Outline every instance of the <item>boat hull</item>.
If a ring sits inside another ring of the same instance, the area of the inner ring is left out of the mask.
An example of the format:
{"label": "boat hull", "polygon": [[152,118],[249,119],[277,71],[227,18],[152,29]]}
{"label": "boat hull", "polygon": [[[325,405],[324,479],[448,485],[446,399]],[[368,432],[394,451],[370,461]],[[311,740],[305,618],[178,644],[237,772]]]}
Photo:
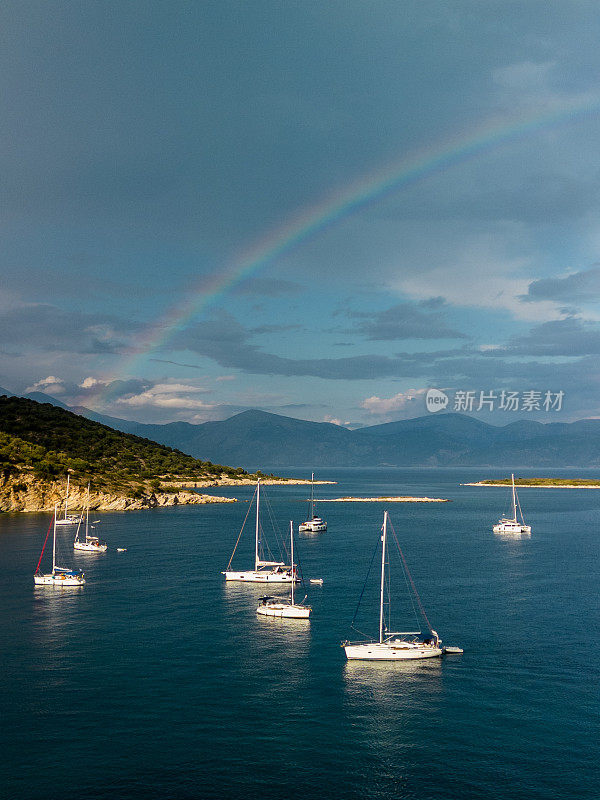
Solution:
{"label": "boat hull", "polygon": [[521,524],[517,523],[503,523],[501,522],[493,526],[493,532],[496,533],[521,534],[531,534],[531,526]]}
{"label": "boat hull", "polygon": [[348,660],[389,661],[412,660],[439,657],[443,652],[441,648],[436,646],[408,643],[401,644],[381,643],[369,643],[365,644],[350,644],[343,646]]}
{"label": "boat hull", "polygon": [[301,523],[298,528],[299,532],[327,532],[327,523],[323,522],[316,522],[306,521],[308,522]]}
{"label": "boat hull", "polygon": [[298,577],[294,578],[291,573],[283,572],[259,571],[245,571],[241,572],[235,571],[228,571],[224,572],[226,581],[236,581],[248,583],[291,583],[295,580],[298,583]]}
{"label": "boat hull", "polygon": [[107,544],[95,544],[78,541],[74,543],[74,549],[79,551],[92,552],[99,553],[107,551]]}
{"label": "boat hull", "polygon": [[62,587],[73,586],[80,586],[84,584],[85,580],[82,575],[80,576],[76,576],[56,575],[51,574],[47,575],[38,575],[34,576],[34,584],[38,585]]}
{"label": "boat hull", "polygon": [[80,517],[71,516],[66,517],[68,518],[56,519],[56,526],[73,525],[77,525],[80,521]]}
{"label": "boat hull", "polygon": [[311,608],[307,606],[303,606],[280,603],[282,604],[264,605],[257,606],[257,614],[264,616],[271,617],[299,619],[308,619],[310,616]]}

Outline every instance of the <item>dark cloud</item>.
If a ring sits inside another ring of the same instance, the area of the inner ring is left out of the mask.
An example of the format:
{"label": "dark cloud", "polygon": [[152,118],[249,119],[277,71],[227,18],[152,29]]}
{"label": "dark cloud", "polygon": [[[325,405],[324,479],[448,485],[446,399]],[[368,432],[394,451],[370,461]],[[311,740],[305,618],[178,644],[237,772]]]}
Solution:
{"label": "dark cloud", "polygon": [[546,322],[532,328],[528,334],[512,338],[506,346],[485,351],[484,355],[488,357],[523,356],[550,357],[570,356],[574,357],[600,354],[600,327],[597,323],[584,320],[578,317],[568,317],[564,319]]}
{"label": "dark cloud", "polygon": [[405,376],[423,373],[418,367],[418,359],[375,355],[365,355],[342,358],[321,358],[293,359],[266,352],[248,341],[252,333],[229,314],[224,313],[219,316],[193,326],[182,332],[171,342],[171,346],[188,349],[197,354],[212,359],[225,368],[239,369],[247,373],[289,376],[311,376],[329,379],[356,380],[390,376]]}
{"label": "dark cloud", "polygon": [[562,278],[545,278],[534,281],[528,286],[528,294],[521,296],[521,299],[528,302],[551,300],[570,303],[593,302],[600,298],[600,265],[587,270],[579,271]]}
{"label": "dark cloud", "polygon": [[129,336],[138,329],[139,325],[108,314],[83,313],[73,310],[68,311],[46,304],[31,304],[16,307],[0,312],[0,343],[11,344],[17,341],[24,352],[30,349],[88,354],[119,353],[126,349]]}
{"label": "dark cloud", "polygon": [[407,339],[462,339],[467,338],[463,333],[447,326],[442,313],[435,311],[423,311],[422,308],[440,308],[440,298],[433,298],[418,305],[409,303],[401,303],[382,311],[373,313],[353,311],[348,313],[349,317],[358,320],[355,327],[348,332],[361,334],[371,341],[391,341]]}

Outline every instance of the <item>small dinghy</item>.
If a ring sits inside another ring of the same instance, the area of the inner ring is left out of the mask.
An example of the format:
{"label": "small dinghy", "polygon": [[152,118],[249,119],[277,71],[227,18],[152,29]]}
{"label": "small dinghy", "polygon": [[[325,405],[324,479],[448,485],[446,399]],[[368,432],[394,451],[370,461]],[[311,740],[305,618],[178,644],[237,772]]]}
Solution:
{"label": "small dinghy", "polygon": [[444,646],[443,649],[443,653],[446,654],[461,654],[465,651],[462,648],[454,646]]}
{"label": "small dinghy", "polygon": [[126,552],[127,550],[127,548],[117,548],[117,552]]}
{"label": "small dinghy", "polygon": [[309,583],[311,584],[318,585],[323,585],[323,578],[312,578],[314,579],[309,579]]}

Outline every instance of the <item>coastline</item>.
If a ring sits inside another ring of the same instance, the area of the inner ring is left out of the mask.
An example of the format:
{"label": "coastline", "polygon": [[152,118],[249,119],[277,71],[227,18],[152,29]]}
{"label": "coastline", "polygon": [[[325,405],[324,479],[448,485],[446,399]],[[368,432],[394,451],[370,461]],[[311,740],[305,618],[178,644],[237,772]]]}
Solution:
{"label": "coastline", "polygon": [[[61,513],[64,509],[66,490],[66,481],[38,481],[30,474],[21,474],[15,478],[5,479],[0,488],[0,512],[34,513],[39,512],[53,512],[56,503]],[[94,490],[90,493],[90,510],[94,512],[101,511],[133,511],[180,505],[238,502],[236,498],[221,497],[192,491],[153,491],[150,487],[134,497],[123,492]],[[87,504],[87,493],[85,488],[72,485],[69,492],[69,510],[76,515],[80,514]]]}
{"label": "coastline", "polygon": [[[246,478],[238,479],[224,477],[217,479],[196,480],[192,479],[177,481],[170,481],[166,480],[163,485],[165,490],[181,488],[190,490],[199,488],[216,487],[224,486],[228,487],[233,486],[249,486],[256,485],[257,479]],[[260,478],[261,485],[267,485],[271,486],[282,485],[311,485],[311,479],[280,478],[282,479],[270,478]],[[315,480],[313,485],[336,485],[336,481]]]}
{"label": "coastline", "polygon": [[[158,489],[151,487],[149,482],[144,482],[143,491],[134,495],[125,491],[93,490],[90,494],[90,510],[95,512],[108,511],[136,511],[181,505],[196,505],[238,502],[237,498],[214,495],[200,491],[209,488],[256,485],[256,479],[247,478],[237,479],[222,476],[217,479],[213,478],[199,479],[188,478],[172,481],[164,480]],[[64,510],[67,480],[39,481],[30,473],[21,472],[18,476],[6,478],[0,486],[0,513],[22,513],[53,512],[55,504]],[[73,514],[79,514],[86,504],[86,488],[71,484],[69,495],[69,508]],[[305,479],[287,479],[265,478],[261,483],[271,485],[310,485],[312,481]],[[336,483],[331,481],[314,481],[319,484]]]}

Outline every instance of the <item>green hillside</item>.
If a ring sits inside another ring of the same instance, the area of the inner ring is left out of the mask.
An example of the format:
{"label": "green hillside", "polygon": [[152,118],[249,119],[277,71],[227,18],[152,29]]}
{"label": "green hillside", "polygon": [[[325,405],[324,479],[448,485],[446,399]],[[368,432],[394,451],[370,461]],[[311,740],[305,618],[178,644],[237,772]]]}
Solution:
{"label": "green hillside", "polygon": [[43,404],[23,398],[0,396],[0,469],[5,479],[14,478],[24,471],[34,474],[42,482],[64,476],[70,471],[72,481],[80,485],[91,481],[93,489],[140,491],[150,483],[156,491],[161,480],[181,477],[201,479],[225,474],[232,477],[243,477],[248,475],[242,468],[236,469],[197,459],[171,448],[134,435],[120,432],[50,404]]}

